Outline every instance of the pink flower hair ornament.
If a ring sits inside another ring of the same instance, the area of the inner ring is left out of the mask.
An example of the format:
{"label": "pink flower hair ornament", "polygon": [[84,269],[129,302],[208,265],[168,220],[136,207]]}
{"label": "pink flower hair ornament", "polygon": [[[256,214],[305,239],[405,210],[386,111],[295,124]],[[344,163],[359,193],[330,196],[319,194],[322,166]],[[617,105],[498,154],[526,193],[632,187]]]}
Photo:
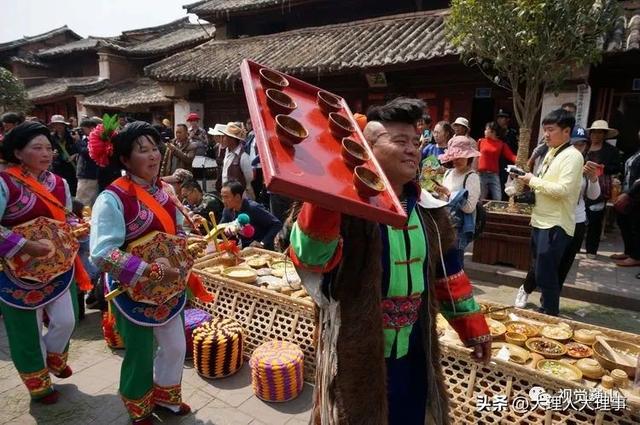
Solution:
{"label": "pink flower hair ornament", "polygon": [[116,130],[118,127],[118,118],[117,114],[110,116],[106,113],[103,117],[103,123],[98,125],[89,135],[88,146],[89,155],[96,163],[99,167],[105,167],[109,165],[110,158],[113,154],[113,149],[114,151],[112,140],[118,133]]}

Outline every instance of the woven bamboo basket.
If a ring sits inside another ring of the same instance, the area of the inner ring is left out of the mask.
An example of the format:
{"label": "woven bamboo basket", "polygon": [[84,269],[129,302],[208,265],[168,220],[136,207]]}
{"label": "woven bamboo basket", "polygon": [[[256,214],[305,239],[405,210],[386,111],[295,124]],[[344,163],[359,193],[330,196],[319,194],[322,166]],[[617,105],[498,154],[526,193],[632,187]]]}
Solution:
{"label": "woven bamboo basket", "polygon": [[[597,330],[601,332],[607,337],[632,343],[640,346],[640,334],[635,334],[595,325],[593,325],[568,319],[551,316],[524,309],[513,308],[509,311],[514,313],[525,321],[529,321],[535,324],[537,322],[547,324],[552,324],[563,323],[567,324],[573,329],[582,329]],[[507,305],[489,302],[483,300],[479,300],[480,303],[492,307],[498,308],[507,307]]]}
{"label": "woven bamboo basket", "polygon": [[[496,359],[492,359],[492,364],[485,366],[477,363],[470,358],[469,350],[447,343],[441,343],[441,363],[449,394],[450,412],[451,421],[455,424],[502,424],[547,425],[563,424],[580,425],[631,425],[640,423],[639,405],[632,405],[627,399],[627,409],[616,411],[600,411],[576,410],[571,407],[563,411],[537,409],[522,413],[516,412],[510,408],[512,400],[518,397],[528,398],[529,390],[535,386],[539,386],[550,392],[566,389],[584,389],[584,387],[569,381],[557,379],[530,369]],[[508,407],[503,411],[476,410],[476,401],[478,395],[486,395],[490,399],[495,395],[507,396]]]}
{"label": "woven bamboo basket", "polygon": [[[514,398],[523,396],[527,398],[529,390],[535,386],[539,386],[550,392],[566,389],[591,389],[577,382],[572,382],[556,378],[524,366],[493,358],[489,366],[480,365],[471,359],[468,350],[448,340],[441,340],[442,359],[441,364],[450,395],[450,403],[452,423],[459,424],[501,424],[505,423],[532,424],[570,424],[580,425],[595,424],[630,425],[640,423],[640,400],[627,398],[627,409],[619,411],[595,411],[568,409],[564,411],[544,410],[540,408],[523,414],[510,410],[511,402]],[[608,337],[630,342],[636,344],[640,344],[640,335],[542,314],[528,310],[513,308],[511,312],[515,313],[521,320],[536,324],[543,323],[565,323],[576,329],[598,330]],[[493,395],[505,395],[509,406],[505,412],[484,410],[480,412],[476,410],[477,395],[487,395],[490,400]],[[482,301],[486,306],[499,308],[507,306],[500,304]]]}
{"label": "woven bamboo basket", "polygon": [[[276,339],[293,342],[299,346],[304,354],[304,379],[313,383],[315,374],[315,306],[312,302],[295,298],[262,288],[233,280],[203,271],[204,268],[219,265],[221,254],[211,254],[200,259],[195,263],[193,271],[201,277],[206,287],[216,297],[212,303],[203,303],[195,299],[190,302],[196,306],[215,315],[233,319],[240,323],[245,330],[244,357],[249,358],[255,349],[264,342]],[[276,259],[284,259],[285,255],[253,247],[242,250],[240,256],[248,256],[256,254],[267,254]]]}

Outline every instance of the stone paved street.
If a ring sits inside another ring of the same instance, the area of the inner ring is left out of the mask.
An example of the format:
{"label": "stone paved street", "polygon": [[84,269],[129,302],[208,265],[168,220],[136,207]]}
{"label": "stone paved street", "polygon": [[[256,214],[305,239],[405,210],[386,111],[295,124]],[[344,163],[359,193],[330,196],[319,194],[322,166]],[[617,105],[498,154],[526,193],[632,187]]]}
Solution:
{"label": "stone paved street", "polygon": [[[31,424],[48,425],[123,425],[130,422],[117,392],[122,352],[108,349],[101,335],[99,312],[91,310],[80,324],[72,339],[69,362],[74,371],[73,376],[65,380],[53,379],[62,397],[56,405],[46,406],[30,403],[28,394],[11,362],[4,324],[0,326],[0,424],[25,425]],[[265,403],[254,396],[251,387],[249,366],[245,363],[238,374],[222,380],[206,380],[200,377],[189,362],[185,366],[183,378],[183,399],[192,406],[194,413],[180,419],[163,414],[157,417],[160,424],[209,424],[222,425],[273,424],[302,425],[308,423],[313,387],[306,384],[300,397],[288,403],[276,404]]]}
{"label": "stone paved street", "polygon": [[[0,424],[81,425],[123,425],[128,423],[128,418],[117,392],[122,352],[108,349],[102,338],[98,311],[90,310],[73,335],[69,362],[75,373],[70,379],[54,381],[61,394],[61,401],[52,407],[31,404],[28,395],[11,362],[4,325],[0,325],[0,401]],[[163,414],[157,417],[159,424],[199,424],[234,425],[238,424],[299,425],[307,424],[309,419],[313,387],[306,384],[301,396],[293,401],[281,404],[268,404],[255,397],[251,388],[249,368],[246,363],[238,374],[222,380],[204,380],[196,372],[189,361],[184,368],[183,397],[193,408],[194,414],[180,419]],[[583,254],[579,254],[569,278],[561,302],[561,316],[575,320],[640,334],[640,312],[612,307],[595,303],[610,293],[626,294],[637,293],[640,283],[633,275],[638,269],[615,269],[605,256],[619,249],[619,240],[603,241],[602,255],[596,260],[587,260]],[[484,274],[475,272],[474,286],[477,299],[512,305],[520,280],[498,278],[503,268],[496,266],[487,266]],[[569,298],[566,290],[581,285],[587,295],[580,300]],[[534,307],[538,304],[539,293],[533,293],[528,307]],[[475,266],[468,256],[467,270],[473,277]],[[484,276],[496,284],[479,281],[478,275]],[[519,273],[510,268],[506,273]],[[591,281],[581,276],[591,275]]]}
{"label": "stone paved street", "polygon": [[[61,401],[53,406],[43,406],[30,403],[29,398],[10,360],[4,325],[0,325],[0,398],[3,402],[0,408],[0,424],[79,425],[123,425],[128,423],[128,418],[117,393],[117,385],[122,352],[109,350],[101,337],[99,312],[91,311],[80,324],[73,337],[70,354],[70,363],[74,370],[74,376],[65,380],[53,379],[61,393]],[[195,413],[181,419],[165,415],[157,416],[159,424],[204,424],[227,425],[265,424],[270,425],[302,425],[308,423],[313,387],[306,384],[301,396],[293,401],[281,404],[268,404],[258,399],[253,395],[250,383],[249,367],[246,363],[238,374],[222,380],[206,380],[198,376],[189,361],[184,369],[183,390],[184,399],[192,406]],[[562,316],[576,320],[636,333],[640,332],[640,313],[564,298]],[[507,286],[475,281],[474,286],[477,299],[509,304],[517,289]]]}
{"label": "stone paved street", "polygon": [[[635,277],[640,271],[639,267],[617,267],[608,256],[623,251],[623,245],[619,230],[614,228],[607,232],[601,242],[597,257],[593,259],[587,258],[585,252],[578,254],[568,275],[562,291],[561,310],[564,309],[565,301],[570,298],[607,306],[624,308],[640,312],[640,280]],[[521,285],[527,273],[510,267],[476,263],[472,261],[472,244],[467,249],[465,260],[465,270],[472,280],[492,282],[517,288]],[[530,296],[531,301],[539,299],[539,291]],[[513,304],[514,298],[503,301],[508,304]],[[640,327],[635,331],[640,332]]]}

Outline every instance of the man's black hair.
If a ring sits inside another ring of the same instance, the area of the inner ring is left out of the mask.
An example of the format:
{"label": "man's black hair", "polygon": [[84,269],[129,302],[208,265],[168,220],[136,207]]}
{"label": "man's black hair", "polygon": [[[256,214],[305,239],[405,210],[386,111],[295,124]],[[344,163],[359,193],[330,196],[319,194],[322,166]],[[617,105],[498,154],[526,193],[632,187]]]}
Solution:
{"label": "man's black hair", "polygon": [[236,180],[230,180],[228,181],[222,185],[223,189],[225,187],[229,188],[232,194],[234,195],[238,195],[242,196],[245,190],[245,189],[244,185],[240,182]]}
{"label": "man's black hair", "polygon": [[188,180],[184,182],[181,186],[182,189],[194,189],[200,192],[200,193],[204,193],[199,183],[196,181],[192,179],[193,180]]}
{"label": "man's black hair", "polygon": [[556,109],[547,114],[542,121],[542,125],[550,125],[557,124],[561,129],[568,128],[572,131],[575,124],[575,119],[574,115],[567,111],[563,109]]}
{"label": "man's black hair", "polygon": [[89,118],[85,118],[81,120],[79,124],[79,127],[83,127],[94,128],[99,124],[95,119]]}
{"label": "man's black hair", "polygon": [[17,125],[23,122],[24,118],[21,114],[13,112],[6,112],[1,116],[0,121],[3,123],[5,123]]}
{"label": "man's black hair", "polygon": [[184,130],[188,132],[188,128],[186,124],[182,123],[178,124],[177,123],[176,127],[180,127],[184,128]]}
{"label": "man's black hair", "polygon": [[377,121],[382,123],[389,122],[398,122],[413,125],[415,126],[418,120],[420,120],[423,116],[426,105],[424,101],[417,99],[399,97],[391,101],[384,105],[371,107],[367,112],[367,121]]}

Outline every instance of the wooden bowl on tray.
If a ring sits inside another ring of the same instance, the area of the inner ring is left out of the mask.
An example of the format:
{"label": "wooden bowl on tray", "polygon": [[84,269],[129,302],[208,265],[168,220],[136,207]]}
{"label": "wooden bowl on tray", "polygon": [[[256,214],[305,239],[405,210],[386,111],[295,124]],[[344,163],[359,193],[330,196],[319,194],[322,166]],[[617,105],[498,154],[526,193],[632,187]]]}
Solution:
{"label": "wooden bowl on tray", "polygon": [[602,378],[605,373],[605,371],[599,363],[598,361],[590,358],[584,358],[577,361],[575,365],[583,373],[584,377],[597,380]]}
{"label": "wooden bowl on tray", "polygon": [[559,325],[546,325],[541,328],[540,333],[543,337],[563,342],[570,340],[573,335],[572,329],[567,326]]}
{"label": "wooden bowl on tray", "polygon": [[257,279],[257,274],[255,270],[251,268],[242,266],[235,267],[230,267],[225,269],[222,273],[223,276],[229,279],[239,281],[245,283],[254,283]]}
{"label": "wooden bowl on tray", "polygon": [[538,328],[536,326],[520,321],[508,321],[504,323],[506,327],[508,332],[515,332],[523,334],[530,338],[537,336],[539,332]]}
{"label": "wooden bowl on tray", "polygon": [[331,133],[336,139],[341,140],[342,138],[350,136],[355,130],[354,126],[349,119],[335,112],[331,112],[329,115],[329,128]]}
{"label": "wooden bowl on tray", "polygon": [[[635,375],[636,369],[636,363],[631,361],[624,364],[615,362],[610,356],[600,342],[596,341],[592,346],[593,352],[593,356],[606,370],[623,369],[632,379]],[[612,349],[617,351],[620,354],[624,353],[628,355],[631,359],[637,359],[640,354],[640,346],[620,340],[616,340],[606,339],[606,341]]]}
{"label": "wooden bowl on tray", "polygon": [[286,115],[280,114],[275,117],[276,125],[276,133],[281,143],[287,146],[292,147],[301,142],[308,137],[309,133],[302,123]]}
{"label": "wooden bowl on tray", "polygon": [[268,260],[264,258],[260,257],[257,258],[247,259],[247,264],[254,269],[259,269],[264,268],[268,266]]}
{"label": "wooden bowl on tray", "polygon": [[319,107],[323,112],[326,115],[333,112],[339,112],[342,108],[341,102],[342,98],[339,97],[327,92],[323,91],[318,91],[317,96],[317,103]]}
{"label": "wooden bowl on tray", "polygon": [[582,379],[583,374],[581,370],[575,366],[561,361],[556,360],[542,359],[536,365],[536,370],[555,377],[561,379],[573,381],[578,381]]}
{"label": "wooden bowl on tray", "polygon": [[498,338],[502,337],[505,333],[506,331],[506,327],[501,322],[488,318],[487,317],[486,321],[490,331],[491,335],[491,337],[495,340]]}
{"label": "wooden bowl on tray", "polygon": [[[505,335],[505,340],[509,343],[520,346],[524,346],[528,338],[525,334],[514,332],[506,332]],[[506,331],[506,326],[505,329]]]}
{"label": "wooden bowl on tray", "polygon": [[574,341],[588,345],[592,345],[596,341],[596,337],[601,334],[601,332],[587,329],[579,329],[574,331],[573,339]]}
{"label": "wooden bowl on tray", "polygon": [[352,169],[356,167],[365,163],[370,160],[370,156],[368,152],[364,146],[357,142],[353,139],[346,137],[342,139],[342,145],[341,154],[344,161],[348,167]]}
{"label": "wooden bowl on tray", "polygon": [[492,357],[496,357],[499,351],[504,348],[509,352],[509,361],[519,364],[523,365],[528,361],[532,354],[524,348],[513,344],[502,342],[493,342],[491,345],[492,353]]}
{"label": "wooden bowl on tray", "polygon": [[279,90],[273,89],[266,89],[266,102],[271,113],[275,116],[279,114],[287,115],[294,111],[297,107],[296,103],[290,96]]}
{"label": "wooden bowl on tray", "polygon": [[265,68],[261,68],[259,71],[259,77],[262,84],[265,89],[276,89],[280,90],[285,88],[289,86],[289,82],[283,75],[275,71]]}
{"label": "wooden bowl on tray", "polygon": [[593,354],[593,350],[588,346],[584,344],[577,342],[569,342],[565,344],[567,351],[567,355],[573,358],[579,359],[591,357]]}
{"label": "wooden bowl on tray", "polygon": [[509,318],[508,314],[509,314],[508,310],[503,310],[493,311],[489,309],[488,313],[491,318],[499,321],[503,321]]}
{"label": "wooden bowl on tray", "polygon": [[526,341],[525,345],[530,351],[535,352],[543,356],[548,359],[557,359],[565,355],[567,351],[566,347],[561,343],[557,341],[551,339],[545,338],[531,338]]}
{"label": "wooden bowl on tray", "polygon": [[385,186],[379,175],[375,172],[363,166],[356,166],[354,169],[353,182],[356,190],[361,197],[366,198],[377,196],[385,190]]}

